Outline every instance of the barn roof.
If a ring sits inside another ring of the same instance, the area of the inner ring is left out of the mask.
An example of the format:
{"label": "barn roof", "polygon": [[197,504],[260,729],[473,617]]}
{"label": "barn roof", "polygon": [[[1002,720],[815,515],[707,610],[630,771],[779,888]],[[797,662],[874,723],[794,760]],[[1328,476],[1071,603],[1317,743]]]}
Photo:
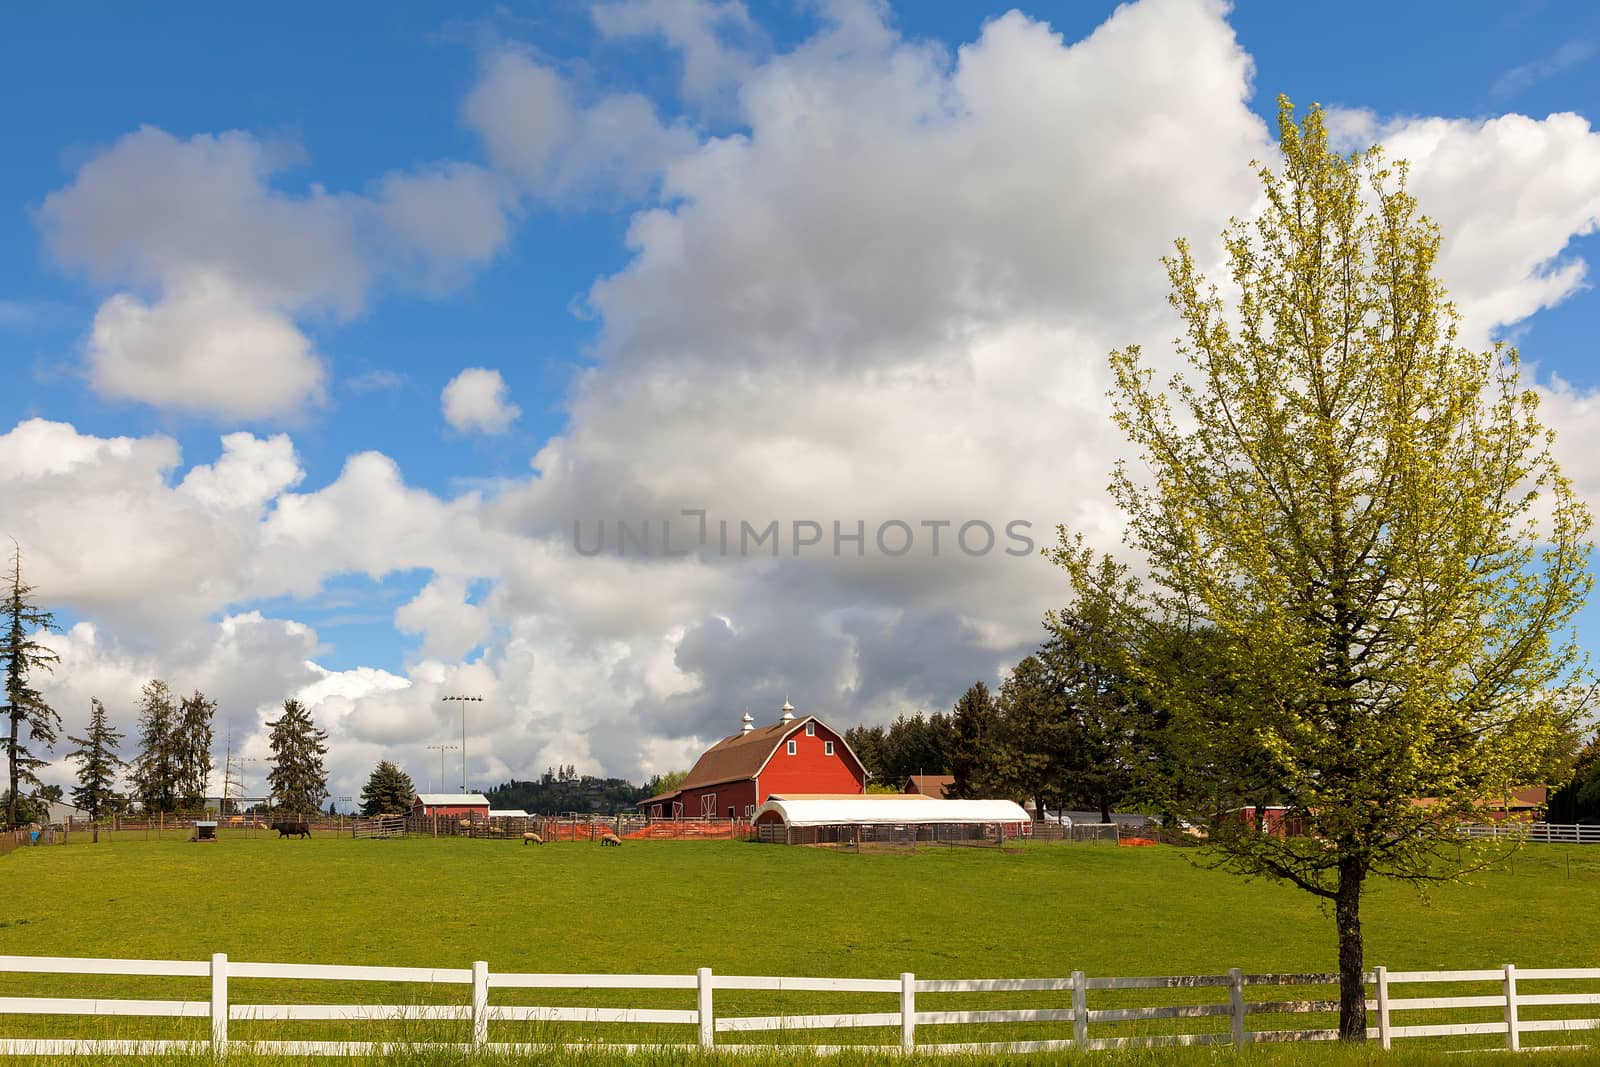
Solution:
{"label": "barn roof", "polygon": [[803,728],[807,722],[815,722],[840,737],[842,751],[860,766],[860,761],[838,733],[814,716],[806,716],[786,722],[780,722],[725,738],[703,753],[679,788],[679,792],[710,785],[755,778],[785,739]]}
{"label": "barn roof", "polygon": [[489,814],[490,819],[499,818],[526,818],[530,817],[528,812],[520,809],[490,809]]}
{"label": "barn roof", "polygon": [[852,797],[808,797],[772,798],[755,813],[758,820],[766,813],[776,813],[788,826],[874,825],[887,823],[914,824],[1024,823],[1031,821],[1026,811],[1010,800],[947,800],[909,794],[887,794]]}
{"label": "barn roof", "polygon": [[936,775],[919,774],[910,776],[902,792],[941,798],[947,797],[955,782],[955,777],[951,775]]}
{"label": "barn roof", "polygon": [[476,806],[489,807],[489,801],[484,795],[477,793],[445,794],[440,793],[422,793],[417,795],[417,799],[427,806]]}

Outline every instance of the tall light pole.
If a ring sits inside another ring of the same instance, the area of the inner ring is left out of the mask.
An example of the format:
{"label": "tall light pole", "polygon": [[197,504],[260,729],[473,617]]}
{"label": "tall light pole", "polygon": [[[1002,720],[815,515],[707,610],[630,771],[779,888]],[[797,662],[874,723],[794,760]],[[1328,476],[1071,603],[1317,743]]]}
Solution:
{"label": "tall light pole", "polygon": [[467,763],[466,702],[481,702],[484,698],[480,695],[449,695],[442,698],[446,702],[455,701],[461,703],[462,741],[461,745],[462,755],[462,794],[467,793]]}
{"label": "tall light pole", "polygon": [[440,772],[439,787],[442,791],[444,787],[444,774],[445,752],[451,750],[456,750],[459,746],[451,744],[437,744],[425,746],[430,750],[438,750],[440,754]]}

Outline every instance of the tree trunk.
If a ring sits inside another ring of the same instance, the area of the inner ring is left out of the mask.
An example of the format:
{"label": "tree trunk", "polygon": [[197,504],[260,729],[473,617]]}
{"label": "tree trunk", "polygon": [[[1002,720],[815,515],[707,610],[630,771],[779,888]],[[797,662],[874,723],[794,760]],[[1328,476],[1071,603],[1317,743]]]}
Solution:
{"label": "tree trunk", "polygon": [[1339,1039],[1346,1041],[1365,1041],[1367,1037],[1366,1003],[1363,942],[1360,920],[1360,898],[1365,872],[1360,862],[1346,859],[1340,863],[1340,878],[1335,901],[1335,912],[1339,948],[1340,1008]]}
{"label": "tree trunk", "polygon": [[1101,794],[1099,801],[1099,805],[1102,824],[1111,823],[1111,806],[1109,798],[1106,794]]}

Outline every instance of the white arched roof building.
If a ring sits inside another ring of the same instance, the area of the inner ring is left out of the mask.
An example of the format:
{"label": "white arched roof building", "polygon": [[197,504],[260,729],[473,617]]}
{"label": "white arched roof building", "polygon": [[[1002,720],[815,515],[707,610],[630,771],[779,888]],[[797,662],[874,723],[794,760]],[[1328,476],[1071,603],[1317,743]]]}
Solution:
{"label": "white arched roof building", "polygon": [[853,796],[835,795],[774,796],[761,806],[754,819],[758,840],[794,844],[831,844],[945,842],[993,843],[1021,836],[1032,821],[1026,811],[1014,802],[1003,800],[950,800],[912,794],[873,794]]}

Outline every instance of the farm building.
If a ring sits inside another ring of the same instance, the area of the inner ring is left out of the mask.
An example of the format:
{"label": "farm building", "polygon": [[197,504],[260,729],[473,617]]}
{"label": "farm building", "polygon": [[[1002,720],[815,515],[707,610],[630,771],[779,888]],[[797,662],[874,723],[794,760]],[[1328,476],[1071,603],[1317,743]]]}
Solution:
{"label": "farm building", "polygon": [[778,795],[763,804],[753,819],[758,841],[792,844],[831,844],[995,841],[1022,836],[1033,823],[1024,808],[1007,800],[952,800],[906,793],[863,795]]}
{"label": "farm building", "polygon": [[489,818],[490,804],[487,798],[481,794],[473,793],[449,794],[426,793],[418,794],[413,804],[412,814],[424,816],[434,815]]}
{"label": "farm building", "polygon": [[774,794],[817,793],[863,795],[868,772],[839,733],[814,716],[796,717],[792,706],[786,700],[777,723],[759,729],[747,713],[740,733],[724,738],[701,755],[679,788],[641,801],[639,810],[654,818],[695,817],[748,818]]}
{"label": "farm building", "polygon": [[489,809],[488,816],[491,821],[505,819],[526,819],[530,817],[528,812],[520,809]]}
{"label": "farm building", "polygon": [[927,796],[941,799],[954,797],[954,775],[931,775],[919,774],[909,776],[902,789],[901,793]]}

